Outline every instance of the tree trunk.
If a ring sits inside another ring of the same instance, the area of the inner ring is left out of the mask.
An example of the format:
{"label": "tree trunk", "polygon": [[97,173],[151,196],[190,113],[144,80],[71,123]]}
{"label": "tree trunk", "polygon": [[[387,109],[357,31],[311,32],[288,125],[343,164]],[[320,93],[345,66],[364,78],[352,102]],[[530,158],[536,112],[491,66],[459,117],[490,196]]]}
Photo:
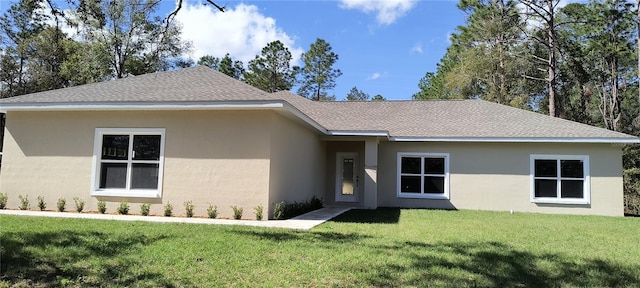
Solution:
{"label": "tree trunk", "polygon": [[[507,100],[506,89],[505,84],[506,86],[506,78],[504,48],[506,44],[504,32],[499,34],[499,41],[498,45],[499,49],[499,66],[500,70],[499,75],[499,82],[498,103],[502,104],[509,105]],[[500,1],[499,6],[500,4],[500,13],[501,11],[500,19],[501,23],[504,23],[506,16],[504,1]]]}
{"label": "tree trunk", "polygon": [[[637,40],[638,66],[638,79],[640,79],[640,0],[638,0],[637,3],[637,23],[638,29]],[[634,119],[634,123],[636,127],[640,128],[640,81],[638,81],[639,88],[638,91],[638,105],[639,103],[638,111],[638,115],[636,119]]]}
{"label": "tree trunk", "polygon": [[555,45],[555,32],[554,21],[553,0],[547,0],[548,10],[549,12],[548,39],[549,56],[548,61],[548,75],[549,109],[549,115],[556,118],[556,101],[555,96],[556,76],[556,68]]}

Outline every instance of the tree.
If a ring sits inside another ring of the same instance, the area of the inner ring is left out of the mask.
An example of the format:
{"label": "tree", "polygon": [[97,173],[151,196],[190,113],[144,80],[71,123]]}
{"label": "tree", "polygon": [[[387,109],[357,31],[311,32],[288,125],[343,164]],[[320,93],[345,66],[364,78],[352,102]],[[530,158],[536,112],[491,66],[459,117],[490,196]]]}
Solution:
{"label": "tree", "polygon": [[[529,104],[529,95],[523,91],[522,71],[527,70],[527,64],[522,58],[523,29],[525,25],[514,0],[462,0],[458,7],[469,14],[467,21],[467,25],[459,27],[460,34],[454,39],[462,47],[456,50],[459,63],[450,68],[450,72],[444,78],[445,85],[451,91],[455,91],[466,98],[480,98],[485,100],[517,107],[524,108]],[[430,80],[441,80],[434,76]]]}
{"label": "tree", "polygon": [[[637,63],[637,74],[639,80],[640,78],[640,0],[637,0],[636,5],[636,10],[637,14],[636,18],[637,28],[637,35],[636,39],[637,47],[636,45],[637,54],[636,56],[638,60]],[[635,117],[633,121],[633,125],[637,128],[640,128],[640,81],[638,81],[638,106],[637,117]]]}
{"label": "tree", "polygon": [[206,66],[210,68],[218,71],[220,66],[220,59],[216,57],[209,55],[204,55],[197,61],[198,65],[202,65]]}
{"label": "tree", "polygon": [[241,80],[245,71],[243,62],[238,60],[234,61],[230,56],[228,52],[222,59],[209,55],[202,56],[198,61],[198,65],[203,65],[209,67],[213,69],[236,79]]}
{"label": "tree", "polygon": [[572,3],[557,11],[557,21],[565,24],[558,27],[556,36],[559,49],[557,83],[557,90],[562,97],[558,97],[556,104],[559,117],[589,124],[601,125],[606,128],[619,131],[623,113],[622,100],[626,98],[634,77],[633,70],[635,66],[633,48],[635,26],[633,13],[624,1],[592,1],[587,4]]}
{"label": "tree", "polygon": [[631,86],[634,79],[634,45],[632,36],[635,30],[632,8],[625,0],[607,0],[603,2],[590,2],[597,14],[593,14],[595,21],[589,21],[589,25],[593,25],[592,49],[598,61],[594,63],[596,68],[594,80],[600,100],[599,110],[603,118],[605,126],[609,130],[620,131],[620,121],[623,113],[622,108],[622,100],[625,96],[626,89]]}
{"label": "tree", "polygon": [[345,100],[350,101],[366,101],[369,99],[369,95],[366,93],[358,89],[354,86],[347,95],[345,99]]}
{"label": "tree", "polygon": [[106,50],[109,60],[108,64],[112,72],[112,77],[121,78],[131,75],[137,75],[170,69],[171,58],[176,58],[189,49],[188,44],[182,42],[180,38],[180,28],[173,23],[168,23],[165,27],[161,18],[152,16],[160,6],[161,0],[114,0],[112,1],[101,1],[99,5],[101,14],[91,14],[82,19],[83,23],[84,33],[88,42],[97,43]]}
{"label": "tree", "polygon": [[380,94],[378,94],[374,96],[371,99],[371,101],[386,101],[387,99]]}
{"label": "tree", "polygon": [[267,44],[262,50],[260,55],[256,57],[248,63],[248,70],[243,73],[244,81],[253,86],[268,92],[275,92],[285,90],[289,90],[293,87],[299,68],[296,66],[290,67],[292,56],[288,48],[287,49],[281,41],[277,40]]}
{"label": "tree", "polygon": [[63,88],[68,86],[68,79],[61,73],[64,64],[71,55],[76,52],[71,45],[74,42],[66,36],[60,29],[53,27],[47,27],[35,36],[27,40],[25,44],[31,49],[27,67],[29,76],[32,80],[34,92],[55,89]]}
{"label": "tree", "polygon": [[325,40],[318,38],[310,47],[309,52],[303,53],[302,58],[304,62],[304,66],[302,69],[302,82],[298,92],[302,96],[316,101],[325,100],[328,96],[327,92],[335,87],[335,79],[343,73],[338,69],[332,68],[338,59],[338,55],[332,52],[332,47]]}
{"label": "tree", "polygon": [[238,60],[234,61],[230,56],[228,52],[220,62],[219,71],[233,78],[240,80],[245,70],[243,62]]}
{"label": "tree", "polygon": [[1,47],[0,74],[0,85],[2,98],[25,94],[35,91],[33,84],[28,74],[28,70],[27,66],[32,55],[33,49],[28,45],[29,41],[41,32],[46,28],[45,22],[48,18],[41,12],[44,8],[43,3],[36,1],[22,0],[12,4],[7,12],[0,16],[0,43]]}
{"label": "tree", "polygon": [[[519,0],[527,9],[526,14],[544,25],[539,27],[539,31],[544,32],[545,35],[539,35],[531,34],[528,36],[546,47],[547,59],[534,55],[530,56],[539,61],[543,61],[547,69],[548,75],[546,80],[547,84],[549,115],[555,117],[558,115],[557,106],[558,99],[556,99],[557,69],[557,29],[559,25],[555,20],[556,8],[560,4],[560,0]],[[530,77],[530,79],[538,80],[541,78],[535,77]]]}
{"label": "tree", "polygon": [[447,72],[439,71],[437,74],[433,72],[427,72],[423,78],[421,78],[418,84],[420,91],[412,95],[412,99],[417,100],[442,99],[447,99],[452,98],[452,94],[445,86],[444,79]]}

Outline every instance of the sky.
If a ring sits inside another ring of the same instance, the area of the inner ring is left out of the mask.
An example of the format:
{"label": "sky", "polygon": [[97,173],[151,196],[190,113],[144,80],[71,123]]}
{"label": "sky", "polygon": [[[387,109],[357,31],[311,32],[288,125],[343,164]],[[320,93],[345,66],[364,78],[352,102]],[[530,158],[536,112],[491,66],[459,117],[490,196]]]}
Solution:
{"label": "sky", "polygon": [[[372,96],[379,94],[389,100],[409,100],[418,90],[419,80],[428,72],[435,72],[436,66],[448,48],[450,35],[456,31],[456,27],[465,23],[465,14],[456,7],[458,0],[314,0],[310,1],[294,0],[261,0],[255,1],[215,0],[216,5],[225,6],[225,13],[221,12],[204,0],[183,0],[182,8],[175,18],[182,26],[182,39],[192,43],[192,49],[186,57],[197,61],[202,55],[210,55],[221,58],[227,53],[235,60],[241,60],[246,66],[269,42],[280,40],[292,52],[294,65],[302,66],[301,56],[318,37],[327,41],[339,58],[334,67],[341,70],[342,75],[336,79],[336,87],[327,94],[335,95],[337,100],[343,100],[353,86]],[[177,0],[163,0],[157,15],[163,18],[175,9]],[[0,12],[4,13],[14,0],[0,0]],[[56,0],[63,8],[67,0]],[[298,90],[294,85],[293,92]]]}
{"label": "sky", "polygon": [[[205,0],[184,0],[183,5],[176,18],[183,26],[183,39],[192,42],[192,50],[189,56],[196,61],[203,55],[222,57],[228,52],[232,58],[246,63],[256,56],[268,42],[279,40],[293,53],[295,65],[303,66],[300,57],[318,37],[327,41],[339,58],[334,67],[341,70],[342,74],[336,81],[336,88],[328,93],[335,95],[337,100],[343,100],[353,86],[372,96],[380,94],[389,100],[409,100],[418,90],[418,82],[427,72],[436,70],[436,65],[445,53],[449,43],[449,38],[456,28],[465,23],[465,14],[456,7],[458,1],[420,1],[398,0],[378,1],[356,0],[328,1],[214,1],[219,5],[227,5],[224,14],[211,5],[204,5]],[[165,1],[161,13],[168,13],[175,8],[175,1]]]}

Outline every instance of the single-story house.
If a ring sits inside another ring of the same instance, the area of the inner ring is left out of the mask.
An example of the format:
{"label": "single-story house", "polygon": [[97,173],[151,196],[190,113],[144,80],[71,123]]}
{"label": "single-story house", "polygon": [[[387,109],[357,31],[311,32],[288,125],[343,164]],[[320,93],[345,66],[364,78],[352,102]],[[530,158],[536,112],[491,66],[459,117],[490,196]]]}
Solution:
{"label": "single-story house", "polygon": [[176,214],[183,214],[182,204],[189,200],[196,204],[195,215],[205,215],[209,203],[217,206],[222,217],[232,217],[230,205],[243,206],[246,218],[253,218],[253,208],[261,204],[271,214],[275,203],[282,201],[305,201],[314,196],[323,199],[326,206],[436,208],[609,215],[623,216],[623,191],[621,149],[624,144],[640,142],[636,137],[481,100],[339,102],[314,102],[289,92],[267,93],[208,68],[201,66],[37,93],[0,100],[0,110],[7,113],[0,190],[9,195],[9,208],[18,208],[18,195],[29,195],[33,204],[37,196],[43,196],[51,208],[58,199],[65,198],[69,204],[75,196],[84,199],[91,210],[96,210],[97,200],[106,200],[112,213],[121,200],[127,200],[137,213],[137,203],[152,203],[152,213],[161,214],[163,204],[172,203]]}

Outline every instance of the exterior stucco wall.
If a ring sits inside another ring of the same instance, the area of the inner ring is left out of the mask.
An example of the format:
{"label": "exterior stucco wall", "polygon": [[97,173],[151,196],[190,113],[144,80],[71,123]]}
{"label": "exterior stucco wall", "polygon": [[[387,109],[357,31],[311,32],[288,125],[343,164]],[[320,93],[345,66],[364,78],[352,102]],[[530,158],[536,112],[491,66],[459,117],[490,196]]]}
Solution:
{"label": "exterior stucco wall", "polygon": [[[93,112],[12,112],[8,113],[2,171],[0,175],[0,190],[9,194],[9,208],[18,208],[18,195],[29,195],[32,209],[36,209],[36,196],[44,196],[50,210],[55,210],[57,198],[67,198],[67,210],[73,210],[73,197],[79,197],[87,201],[85,209],[95,211],[98,198],[90,196],[93,151],[95,128],[125,127],[138,128],[166,128],[163,192],[161,199],[147,198],[127,198],[131,213],[139,213],[139,203],[153,203],[151,214],[162,214],[164,203],[172,203],[174,215],[184,215],[183,202],[190,200],[196,205],[195,215],[205,216],[208,202],[218,207],[220,217],[232,217],[231,204],[243,207],[245,212],[243,218],[253,218],[252,210],[257,204],[268,203],[269,181],[270,129],[273,111],[163,111]],[[108,212],[114,212],[122,198],[112,197],[98,197],[108,202]]]}
{"label": "exterior stucco wall", "polygon": [[319,140],[319,135],[313,132],[312,128],[306,127],[294,120],[286,118],[280,114],[272,113],[271,130],[271,152],[269,194],[269,202],[264,204],[264,208],[268,207],[269,215],[263,215],[271,217],[273,210],[273,204],[282,201],[309,201],[313,196],[323,198],[325,170],[325,143]]}
{"label": "exterior stucco wall", "polygon": [[[379,152],[378,175],[378,206],[403,207],[415,207],[469,209],[531,212],[569,214],[589,214],[623,216],[622,163],[620,146],[608,144],[535,144],[513,143],[411,143],[381,142]],[[591,188],[591,205],[534,204],[530,199],[530,154],[579,155],[588,155],[590,164]],[[398,198],[396,190],[397,178],[397,152],[450,153],[450,200],[437,200]]]}

